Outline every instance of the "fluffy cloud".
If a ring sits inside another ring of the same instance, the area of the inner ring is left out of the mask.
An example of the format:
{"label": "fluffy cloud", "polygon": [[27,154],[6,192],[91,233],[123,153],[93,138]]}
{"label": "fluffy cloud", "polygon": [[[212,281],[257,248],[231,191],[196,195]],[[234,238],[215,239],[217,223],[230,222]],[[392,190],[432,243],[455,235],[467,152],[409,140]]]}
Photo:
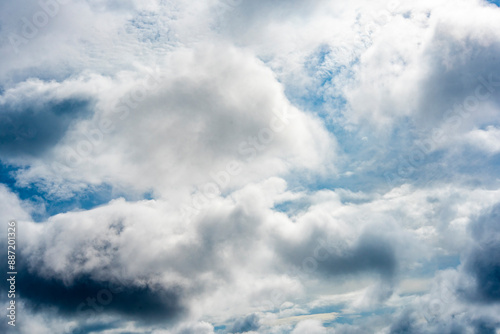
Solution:
{"label": "fluffy cloud", "polygon": [[[0,219],[19,221],[18,254],[19,312],[30,316],[19,320],[20,333],[302,333],[452,333],[461,332],[494,333],[500,326],[499,312],[498,154],[499,68],[498,6],[477,0],[401,1],[227,1],[26,1],[25,6],[0,2],[0,171]],[[81,205],[83,196],[94,205]],[[2,306],[9,300],[2,294]]]}
{"label": "fluffy cloud", "polygon": [[[20,239],[22,271],[18,278],[20,284],[31,284],[34,288],[20,294],[31,311],[52,309],[80,322],[88,316],[101,321],[104,314],[144,323],[165,322],[208,313],[223,322],[230,321],[227,312],[231,309],[241,316],[253,310],[270,312],[300,298],[320,299],[313,285],[320,286],[327,291],[338,285],[340,289],[366,290],[346,300],[352,310],[372,309],[392,296],[402,274],[401,269],[415,271],[417,262],[425,263],[427,256],[440,253],[439,246],[446,245],[420,234],[422,227],[411,223],[413,213],[409,204],[416,201],[420,192],[408,192],[406,196],[399,195],[401,218],[414,233],[409,233],[393,224],[388,232],[386,221],[397,207],[393,195],[367,203],[345,205],[340,202],[340,196],[332,192],[316,193],[315,204],[297,214],[288,216],[286,212],[275,212],[273,208],[285,200],[299,197],[287,191],[282,180],[272,179],[263,183],[250,185],[232,194],[229,198],[219,197],[188,224],[182,219],[181,213],[162,201],[144,201],[132,203],[121,199],[92,210],[56,215],[43,224],[26,223],[21,227],[25,231]],[[255,330],[259,322],[256,314],[236,321],[233,325],[233,332]],[[484,206],[488,193],[472,195]],[[357,284],[348,283],[354,277],[366,277]],[[456,212],[449,219],[453,222],[460,218],[460,213]],[[415,253],[418,249],[429,255],[420,256]],[[466,203],[472,201],[466,196],[459,202]],[[293,315],[306,311],[298,309]],[[446,198],[446,192],[438,196]],[[417,241],[425,244],[417,247]],[[228,293],[237,295],[227,298]]]}
{"label": "fluffy cloud", "polygon": [[308,320],[306,321],[300,322],[291,333],[296,334],[306,333],[317,334],[321,334],[326,333],[326,329],[324,328],[320,322],[312,320]]}
{"label": "fluffy cloud", "polygon": [[[71,100],[62,105],[40,106],[45,111],[31,111],[51,124],[51,132],[46,134],[41,121],[37,125],[21,124],[16,119],[28,119],[21,114],[6,115],[17,128],[30,128],[34,138],[5,141],[5,158],[18,163],[24,160],[17,156],[11,157],[8,150],[14,150],[19,155],[28,149],[42,154],[43,145],[50,146],[51,151],[45,154],[46,159],[30,161],[31,166],[18,175],[23,182],[40,182],[48,184],[61,182],[78,184],[82,182],[93,184],[107,183],[141,192],[153,191],[161,196],[170,195],[172,187],[188,190],[192,187],[215,181],[219,190],[277,174],[284,174],[292,170],[311,169],[332,170],[336,147],[334,138],[328,134],[318,119],[299,111],[288,102],[280,85],[269,70],[249,55],[228,46],[207,46],[194,50],[180,50],[167,59],[167,67],[159,72],[123,73],[116,80],[96,75],[67,80],[59,84],[36,81],[27,82],[4,93],[7,107],[10,100],[18,101],[31,92],[34,98],[49,90],[56,91],[53,95],[70,95],[76,88],[90,92],[100,87],[103,93],[94,93],[93,99],[95,106],[93,115],[85,117],[85,110],[79,110]],[[69,126],[65,105],[78,117],[86,118]],[[227,173],[229,168],[231,180],[225,180],[219,173]]]}

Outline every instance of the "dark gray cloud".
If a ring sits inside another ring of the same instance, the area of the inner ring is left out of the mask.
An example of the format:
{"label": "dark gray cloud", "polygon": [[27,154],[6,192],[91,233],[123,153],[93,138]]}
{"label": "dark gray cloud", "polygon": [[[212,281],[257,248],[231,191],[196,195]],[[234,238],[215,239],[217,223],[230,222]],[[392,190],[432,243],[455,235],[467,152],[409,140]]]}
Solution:
{"label": "dark gray cloud", "polygon": [[[183,304],[183,291],[179,288],[166,288],[157,284],[149,282],[145,278],[144,283],[126,282],[121,280],[111,281],[98,281],[87,275],[81,275],[75,278],[71,283],[67,283],[56,277],[45,277],[24,267],[18,269],[16,284],[20,298],[26,302],[26,306],[35,313],[41,312],[49,308],[56,309],[59,314],[84,320],[92,320],[101,315],[108,314],[122,316],[127,319],[150,324],[174,321],[183,315],[188,310]],[[3,284],[1,290],[5,289]]]}
{"label": "dark gray cloud", "polygon": [[16,104],[6,104],[0,105],[0,158],[22,157],[29,156],[40,156],[57,143],[64,135],[73,121],[89,116],[91,113],[91,105],[90,101],[83,99],[70,98],[60,101],[51,101],[43,103],[36,101],[28,101]]}
{"label": "dark gray cloud", "polygon": [[[456,278],[457,284],[448,291],[455,296],[450,299],[442,299],[439,290],[430,293],[429,304],[424,303],[424,309],[419,304],[418,308],[410,305],[407,309],[401,311],[393,320],[391,327],[391,333],[409,333],[413,334],[428,333],[450,333],[456,334],[472,332],[476,334],[484,334],[495,333],[500,326],[500,321],[490,313],[485,311],[487,307],[495,304],[497,308],[500,300],[500,204],[497,204],[476,219],[469,227],[469,233],[472,238],[471,245],[464,253],[461,268],[446,278],[448,282],[452,278]],[[431,310],[438,306],[437,312],[423,310],[427,308]],[[456,284],[449,282],[446,286]],[[424,317],[427,322],[422,322]],[[432,305],[433,302],[438,304]]]}
{"label": "dark gray cloud", "polygon": [[433,334],[463,334],[467,333],[482,334],[494,334],[499,325],[498,321],[485,316],[478,315],[471,309],[464,313],[459,313],[441,317],[431,322],[422,321],[423,319],[419,318],[420,313],[415,309],[409,307],[394,317],[390,329],[390,334],[424,334],[428,333]]}
{"label": "dark gray cloud", "polygon": [[236,320],[229,332],[232,333],[240,333],[259,330],[260,325],[259,320],[259,316],[256,314],[252,314],[240,319]]}
{"label": "dark gray cloud", "polygon": [[415,324],[415,320],[414,315],[411,311],[407,310],[401,314],[401,316],[391,325],[390,332],[391,334],[416,333]]}
{"label": "dark gray cloud", "polygon": [[283,241],[280,244],[280,252],[286,260],[296,265],[303,268],[305,272],[314,271],[326,276],[337,275],[344,275],[357,274],[363,272],[374,272],[379,274],[385,278],[390,278],[395,274],[397,267],[397,260],[393,243],[385,237],[368,233],[362,234],[353,246],[342,245],[340,241],[325,241],[325,231],[318,231],[309,239],[304,241],[299,244],[290,243]]}
{"label": "dark gray cloud", "polygon": [[403,310],[399,315],[395,316],[390,328],[390,334],[423,334],[427,333],[440,334],[457,334],[466,333],[466,325],[462,324],[463,319],[453,317],[443,318],[433,323],[422,322],[418,315],[420,314],[411,308]]}
{"label": "dark gray cloud", "polygon": [[[472,114],[476,117],[484,111],[475,104],[486,101],[500,104],[500,90],[498,86],[500,79],[500,73],[493,70],[500,68],[500,59],[498,55],[500,51],[500,43],[494,42],[489,46],[484,46],[484,40],[467,39],[466,41],[454,39],[446,28],[441,27],[435,35],[435,43],[427,51],[430,64],[432,70],[422,86],[419,110],[422,111],[416,120],[425,122],[434,127],[436,123],[445,120],[454,125],[459,122],[458,117],[463,114],[465,115]],[[470,120],[468,115],[466,121]],[[443,52],[444,47],[447,52]]]}
{"label": "dark gray cloud", "polygon": [[70,334],[82,334],[99,333],[108,330],[116,328],[120,326],[120,321],[115,321],[113,322],[96,322],[89,324],[82,325],[75,329],[71,330]]}
{"label": "dark gray cloud", "polygon": [[484,320],[480,320],[475,322],[474,325],[474,333],[477,334],[496,334],[496,329],[498,325],[498,324],[491,323],[490,321]]}
{"label": "dark gray cloud", "polygon": [[475,278],[476,284],[475,296],[474,297],[487,302],[500,302],[500,244],[485,243],[474,248],[467,260],[466,264],[468,272]]}
{"label": "dark gray cloud", "polygon": [[465,292],[470,299],[485,302],[500,302],[500,205],[497,205],[488,212],[483,215],[475,222],[471,225],[471,233],[475,242],[470,251],[466,256],[464,263],[465,272],[474,278],[475,282],[474,290]]}

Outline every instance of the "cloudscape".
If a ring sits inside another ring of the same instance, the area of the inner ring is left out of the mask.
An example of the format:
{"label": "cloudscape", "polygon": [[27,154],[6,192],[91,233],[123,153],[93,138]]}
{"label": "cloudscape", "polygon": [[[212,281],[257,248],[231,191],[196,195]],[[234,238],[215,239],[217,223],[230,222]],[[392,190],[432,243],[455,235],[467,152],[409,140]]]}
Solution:
{"label": "cloudscape", "polygon": [[224,334],[228,333],[297,334],[500,333],[500,2],[491,0],[145,0],[0,0],[0,235],[2,282],[0,286],[0,333],[43,334]]}

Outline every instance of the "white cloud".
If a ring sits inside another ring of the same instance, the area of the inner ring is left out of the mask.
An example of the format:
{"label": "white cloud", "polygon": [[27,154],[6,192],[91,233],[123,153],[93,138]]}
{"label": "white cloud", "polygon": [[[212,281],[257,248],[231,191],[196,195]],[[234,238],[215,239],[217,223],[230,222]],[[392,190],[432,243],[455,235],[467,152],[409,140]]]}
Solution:
{"label": "white cloud", "polygon": [[[178,209],[161,200],[142,201],[134,203],[119,199],[97,209],[56,215],[43,224],[25,224],[22,251],[28,260],[30,271],[40,277],[53,278],[68,286],[74,286],[83,277],[88,277],[97,282],[108,282],[130,286],[155,286],[159,289],[175,289],[180,292],[181,302],[188,306],[192,317],[215,323],[225,323],[232,314],[242,316],[251,312],[267,312],[301,300],[308,300],[312,303],[303,310],[293,313],[284,312],[283,316],[300,316],[321,304],[325,293],[332,294],[331,304],[349,289],[356,294],[337,301],[347,303],[350,312],[371,309],[385,302],[399,283],[390,277],[404,276],[415,262],[424,261],[433,254],[440,254],[445,246],[452,253],[462,246],[444,224],[439,230],[441,241],[421,238],[404,229],[417,231],[422,226],[416,222],[423,221],[437,209],[436,203],[449,199],[450,193],[468,193],[463,190],[422,190],[399,189],[369,203],[341,205],[333,192],[317,192],[316,203],[301,214],[289,217],[272,209],[286,191],[282,180],[271,179],[263,183],[250,185],[226,198],[218,197],[189,224],[182,220]],[[498,199],[497,192],[478,191],[455,198],[458,211],[449,213],[447,222],[463,215],[472,217]],[[380,236],[390,243],[396,260],[394,274],[377,257],[377,251],[383,256],[389,256],[383,245],[375,242]],[[363,253],[373,258],[367,266],[343,263],[343,259],[364,251],[364,247],[370,247],[371,254]],[[379,279],[370,274],[371,266],[381,269],[384,279]],[[391,225],[387,223],[397,210],[399,221]],[[436,198],[432,202],[424,203],[430,197]],[[326,238],[327,243],[322,245],[319,240]],[[317,264],[305,263],[306,258]],[[349,281],[353,276],[358,277],[357,281]],[[331,262],[341,267],[330,267]]]}
{"label": "white cloud", "polygon": [[493,126],[488,126],[485,130],[477,129],[473,130],[466,134],[465,140],[472,145],[477,149],[488,152],[486,153],[494,154],[500,151],[500,129]]}
{"label": "white cloud", "polygon": [[[57,333],[60,323],[106,327],[104,332],[213,333],[218,326],[262,333],[369,333],[374,328],[387,334],[424,328],[428,320],[403,306],[431,308],[437,296],[448,287],[457,305],[441,308],[436,316],[449,330],[497,327],[496,307],[482,305],[487,296],[469,308],[458,291],[491,292],[475,288],[475,282],[490,282],[488,263],[475,230],[477,217],[500,201],[495,163],[489,160],[500,151],[498,65],[500,10],[481,1],[325,1],[164,1],[67,1],[52,18],[14,52],[9,36],[22,34],[23,25],[44,8],[33,0],[21,6],[6,2],[0,3],[0,131],[0,162],[13,168],[16,183],[0,187],[0,219],[22,221],[23,282],[42,288],[24,296],[26,314],[33,312],[30,303],[43,305],[40,314],[21,330],[25,333]],[[33,202],[20,200],[13,190],[34,188],[49,206],[103,185],[111,187],[112,201],[93,208],[59,213],[40,223],[29,222],[38,209]],[[115,302],[90,321],[74,309],[78,304],[108,288],[110,283],[127,288],[128,294],[114,294]],[[392,161],[415,153],[410,149],[425,143],[425,156],[408,176],[391,182],[384,175],[396,175]],[[466,169],[469,157],[461,155],[469,146],[485,157],[486,175]],[[395,310],[395,315],[364,316],[381,308]],[[497,241],[493,236],[482,246],[494,253]],[[353,326],[334,323],[338,316],[353,319]],[[190,207],[196,215],[185,216],[185,207]],[[333,321],[334,330],[321,323]],[[442,259],[455,258],[453,265]]]}
{"label": "white cloud", "polygon": [[322,325],[320,321],[316,320],[306,320],[301,322],[300,322],[291,333],[294,334],[304,334],[308,333],[313,334],[320,334],[327,333],[327,331]]}
{"label": "white cloud", "polygon": [[9,191],[7,187],[0,183],[0,218],[3,222],[7,222],[13,220],[19,220],[28,221],[32,219],[29,212],[32,208],[28,203],[24,203],[14,194]]}
{"label": "white cloud", "polygon": [[269,176],[284,174],[292,170],[310,169],[318,171],[333,171],[336,146],[334,137],[330,136],[317,118],[303,113],[291,105],[283,94],[283,90],[270,71],[250,55],[225,45],[207,46],[202,49],[178,51],[172,54],[158,74],[123,72],[115,79],[94,75],[68,80],[61,83],[27,82],[7,91],[4,99],[17,101],[29,94],[39,96],[50,89],[53,95],[75,96],[75,88],[80,94],[96,103],[96,112],[92,119],[80,121],[69,128],[60,142],[53,148],[45,161],[36,160],[19,178],[25,182],[35,182],[42,178],[50,184],[86,182],[92,184],[109,183],[115,186],[144,192],[152,190],[159,195],[171,195],[171,189],[176,188],[174,198],[182,190],[188,190],[194,186],[201,186],[214,179],[213,175],[226,171],[228,162],[237,161],[241,171],[223,187],[240,185]]}

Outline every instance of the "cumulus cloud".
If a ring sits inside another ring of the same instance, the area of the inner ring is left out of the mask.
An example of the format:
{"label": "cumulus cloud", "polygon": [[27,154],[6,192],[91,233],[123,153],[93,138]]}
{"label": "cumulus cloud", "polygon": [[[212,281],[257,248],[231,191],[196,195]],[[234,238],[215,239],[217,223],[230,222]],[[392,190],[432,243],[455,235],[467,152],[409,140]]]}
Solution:
{"label": "cumulus cloud", "polygon": [[299,323],[294,329],[291,333],[295,334],[308,333],[321,334],[326,333],[326,329],[324,328],[320,322],[313,320],[307,320]]}
{"label": "cumulus cloud", "polygon": [[499,138],[500,133],[499,129],[493,126],[488,126],[485,130],[477,129],[473,130],[466,134],[466,141],[477,149],[485,151],[491,154],[495,154],[499,152],[500,148],[499,144],[500,142]]}
{"label": "cumulus cloud", "polygon": [[[253,180],[299,169],[317,169],[332,170],[336,147],[334,138],[329,135],[317,118],[300,112],[288,102],[279,83],[274,79],[272,73],[249,55],[228,46],[207,46],[193,50],[180,50],[171,56],[164,71],[139,74],[125,73],[116,81],[98,76],[74,79],[57,84],[38,82],[25,83],[24,87],[8,90],[4,94],[20,100],[29,90],[53,88],[62,93],[78,88],[91,91],[93,86],[107,89],[106,93],[98,94],[93,116],[75,124],[70,129],[62,122],[60,134],[57,129],[59,120],[47,120],[56,129],[44,138],[41,122],[31,130],[41,138],[33,138],[38,147],[25,139],[12,148],[19,151],[19,145],[24,142],[41,155],[40,147],[47,141],[51,149],[45,160],[36,160],[18,177],[25,182],[43,182],[47,184],[64,182],[100,184],[104,182],[142,192],[153,191],[159,195],[169,195],[171,187],[189,190],[196,185],[206,192],[203,186],[210,182],[221,191],[232,185],[240,185]],[[74,105],[70,112],[81,114]],[[229,181],[219,174],[229,173]],[[29,127],[20,123],[17,127]]]}
{"label": "cumulus cloud", "polygon": [[4,185],[2,184],[0,187],[0,205],[1,211],[0,218],[4,221],[19,220],[23,220],[28,221],[32,219],[29,213],[30,209],[30,206],[23,202]]}
{"label": "cumulus cloud", "polygon": [[[18,304],[20,333],[337,333],[495,333],[499,327],[499,182],[498,163],[499,59],[499,6],[477,0],[401,1],[233,1],[81,1],[41,0],[23,4],[0,2],[0,172],[0,219],[18,221]],[[2,284],[1,305],[9,302]],[[0,244],[6,250],[6,236]]]}

